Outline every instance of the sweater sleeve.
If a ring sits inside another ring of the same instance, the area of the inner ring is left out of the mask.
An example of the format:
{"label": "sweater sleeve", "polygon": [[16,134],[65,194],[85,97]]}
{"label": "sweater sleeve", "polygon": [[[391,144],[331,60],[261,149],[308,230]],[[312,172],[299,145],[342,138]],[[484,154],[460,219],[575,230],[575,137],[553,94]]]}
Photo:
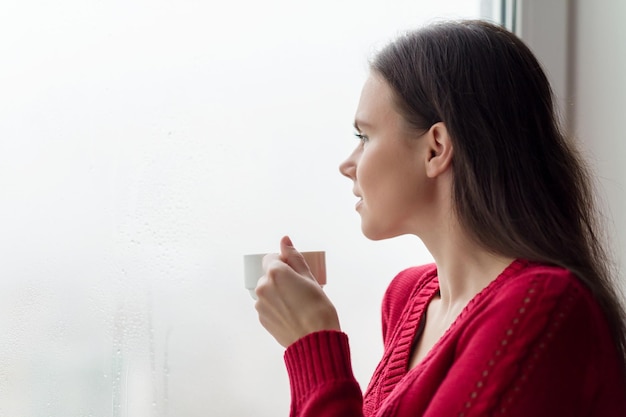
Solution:
{"label": "sweater sleeve", "polygon": [[[307,335],[288,347],[284,357],[290,381],[291,395],[291,417],[363,417],[363,396],[359,385],[353,375],[351,364],[348,338],[345,333],[333,331],[322,331]],[[389,285],[382,302],[382,317],[383,339],[386,345],[389,337],[398,321],[407,301],[416,285],[422,285],[427,275],[435,271],[435,264],[409,268],[399,273]]]}
{"label": "sweater sleeve", "polygon": [[560,275],[549,272],[536,274],[530,279],[514,283],[484,309],[478,320],[474,320],[466,328],[450,358],[453,363],[446,377],[433,396],[424,417],[454,416],[458,417],[499,416],[524,417],[583,416],[626,417],[626,392],[618,355],[603,315],[590,293],[565,270]]}
{"label": "sweater sleeve", "polygon": [[362,394],[358,383],[353,375],[350,358],[349,345],[347,335],[341,332],[333,331],[323,331],[310,334],[300,339],[288,347],[284,357],[290,381],[291,393],[290,417],[359,417],[363,416],[362,407]]}

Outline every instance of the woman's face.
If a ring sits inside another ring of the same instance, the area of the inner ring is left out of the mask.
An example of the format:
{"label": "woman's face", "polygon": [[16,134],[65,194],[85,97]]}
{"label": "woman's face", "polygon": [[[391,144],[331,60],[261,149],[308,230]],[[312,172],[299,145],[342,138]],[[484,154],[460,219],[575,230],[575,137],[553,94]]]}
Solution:
{"label": "woman's face", "polygon": [[424,160],[428,145],[409,127],[393,105],[391,89],[383,79],[375,74],[371,74],[364,85],[355,118],[355,126],[360,143],[350,156],[340,166],[340,172],[354,181],[353,193],[360,198],[355,207],[362,219],[362,230],[365,236],[373,240],[379,240],[409,233],[417,234],[424,220],[424,209],[428,204],[431,193],[429,181],[425,172]]}

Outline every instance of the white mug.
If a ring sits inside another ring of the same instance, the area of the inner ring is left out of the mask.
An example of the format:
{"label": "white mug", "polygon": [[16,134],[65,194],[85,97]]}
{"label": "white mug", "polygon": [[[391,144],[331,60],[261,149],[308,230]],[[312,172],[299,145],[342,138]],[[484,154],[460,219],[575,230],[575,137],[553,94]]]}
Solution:
{"label": "white mug", "polygon": [[[255,291],[258,281],[264,274],[262,263],[263,257],[267,254],[249,254],[244,256],[244,278],[245,288],[248,289],[253,299],[257,299]],[[324,251],[309,251],[307,252],[301,252],[313,276],[320,285],[322,286],[326,284],[326,276],[325,253]]]}

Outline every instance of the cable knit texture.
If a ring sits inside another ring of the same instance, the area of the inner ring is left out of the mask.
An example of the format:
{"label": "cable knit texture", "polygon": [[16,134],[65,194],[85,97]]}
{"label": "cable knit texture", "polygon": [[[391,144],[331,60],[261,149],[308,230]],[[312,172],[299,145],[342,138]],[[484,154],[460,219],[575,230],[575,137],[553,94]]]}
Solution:
{"label": "cable knit texture", "polygon": [[352,372],[348,339],[344,333],[328,331],[313,333],[290,345],[284,354],[291,385],[291,417],[471,417],[486,416],[553,417],[557,416],[588,417],[626,417],[626,381],[621,371],[619,358],[603,314],[590,293],[573,275],[564,269],[516,260],[470,302],[443,336],[416,367],[408,369],[412,346],[428,305],[439,289],[435,264],[411,268],[398,274],[387,289],[382,303],[383,356],[363,396]]}

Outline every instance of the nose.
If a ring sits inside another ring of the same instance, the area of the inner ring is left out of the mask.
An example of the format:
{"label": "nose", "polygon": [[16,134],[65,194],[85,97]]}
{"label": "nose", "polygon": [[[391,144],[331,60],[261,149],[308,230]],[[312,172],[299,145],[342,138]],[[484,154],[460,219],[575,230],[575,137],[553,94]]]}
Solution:
{"label": "nose", "polygon": [[339,166],[339,170],[341,174],[353,180],[353,182],[356,178],[356,159],[357,148],[345,161],[343,161]]}

